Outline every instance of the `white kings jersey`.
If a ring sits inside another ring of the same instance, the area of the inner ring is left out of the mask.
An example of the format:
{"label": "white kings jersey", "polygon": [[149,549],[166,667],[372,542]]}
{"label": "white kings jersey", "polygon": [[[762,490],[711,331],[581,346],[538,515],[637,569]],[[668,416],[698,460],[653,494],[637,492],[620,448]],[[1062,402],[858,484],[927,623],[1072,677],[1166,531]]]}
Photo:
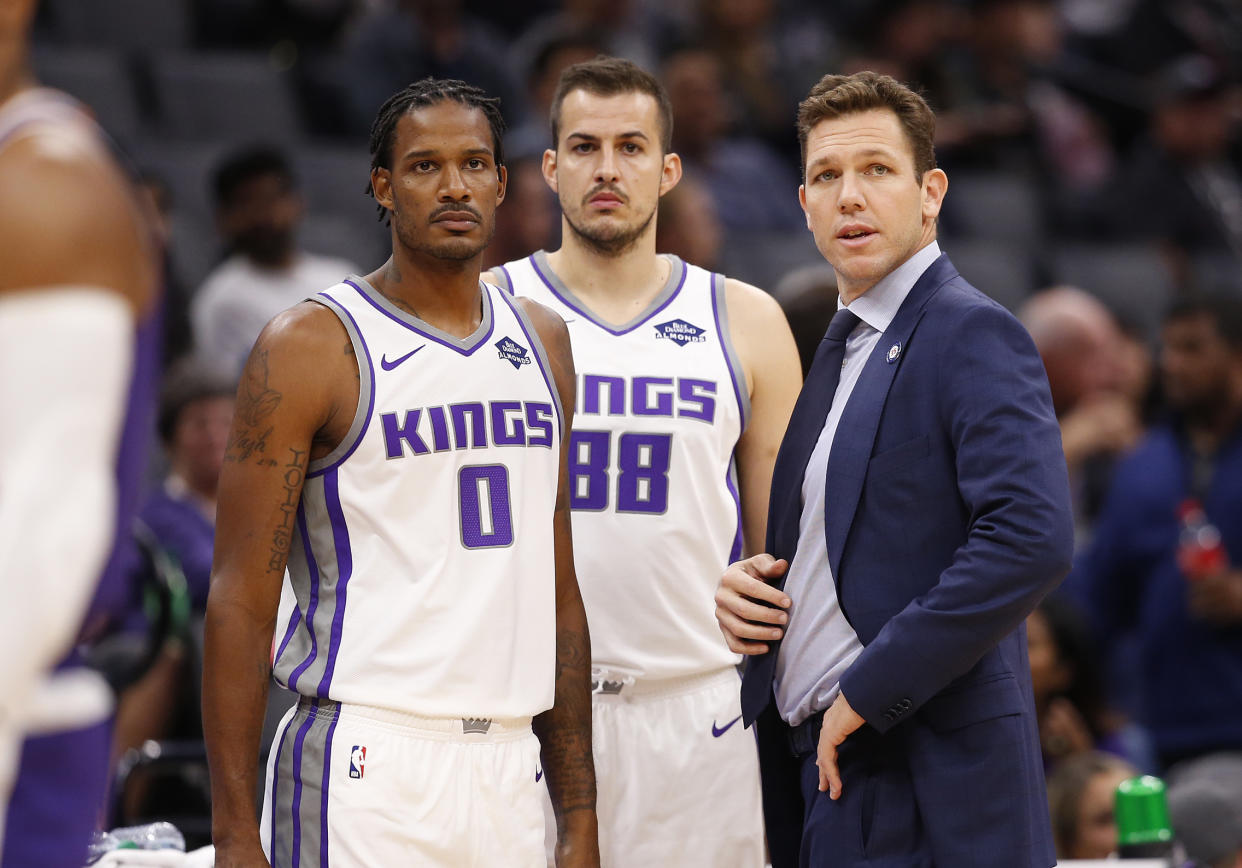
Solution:
{"label": "white kings jersey", "polygon": [[714,592],[724,568],[741,554],[741,514],[733,453],[750,408],[745,380],[730,339],[723,278],[670,256],[670,279],[646,310],[619,328],[599,320],[550,269],[544,251],[496,269],[507,289],[550,307],[566,319],[578,378],[569,463],[575,566],[589,621],[593,663],[604,675],[654,679],[685,677],[737,664],[739,657],[728,650],[715,619]]}
{"label": "white kings jersey", "polygon": [[276,680],[302,695],[401,711],[425,717],[519,718],[539,714],[553,704],[556,630],[553,522],[564,420],[551,368],[536,332],[510,296],[483,283],[481,324],[474,334],[460,340],[397,308],[363,279],[354,277],[310,298],[335,312],[351,338],[361,375],[358,410],[346,439],[330,454],[309,464],[300,502],[289,505],[292,540],[285,593],[295,595],[289,622],[277,625]]}

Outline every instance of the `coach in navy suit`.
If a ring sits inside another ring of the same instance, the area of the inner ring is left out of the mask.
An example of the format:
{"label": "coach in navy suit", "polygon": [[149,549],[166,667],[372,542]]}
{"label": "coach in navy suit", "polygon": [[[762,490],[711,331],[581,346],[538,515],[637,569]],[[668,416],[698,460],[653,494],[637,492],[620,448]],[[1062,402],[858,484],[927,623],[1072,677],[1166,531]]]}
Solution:
{"label": "coach in navy suit", "polygon": [[933,115],[922,98],[892,79],[869,72],[821,79],[800,107],[798,124],[806,173],[799,194],[818,248],[835,269],[842,301],[809,373],[778,455],[773,478],[766,553],[730,566],[717,593],[717,616],[732,648],[750,656],[742,687],[744,720],[757,725],[772,865],[970,868],[1046,868],[1054,863],[1023,625],[1025,617],[1069,569],[1072,535],[1066,467],[1044,372],[1031,340],[1012,316],[965,281],[936,246],[936,219],[949,184],[932,151]]}

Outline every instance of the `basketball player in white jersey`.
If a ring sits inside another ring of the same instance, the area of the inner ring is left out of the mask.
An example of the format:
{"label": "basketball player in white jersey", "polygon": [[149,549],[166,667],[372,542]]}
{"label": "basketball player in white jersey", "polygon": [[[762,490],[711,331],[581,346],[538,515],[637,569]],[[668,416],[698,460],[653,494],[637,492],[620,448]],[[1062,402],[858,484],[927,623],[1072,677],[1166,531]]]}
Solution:
{"label": "basketball player in white jersey", "polygon": [[761,866],[764,860],[758,767],[753,738],[740,727],[738,656],[729,651],[713,617],[716,574],[742,551],[758,551],[763,541],[769,483],[774,458],[800,384],[800,367],[790,330],[775,300],[759,289],[656,252],[656,203],[680,180],[680,160],[669,149],[672,120],[667,97],[656,79],[627,61],[604,57],[565,70],[551,112],[554,147],[544,154],[544,175],[562,205],[562,247],[494,268],[489,277],[518,296],[545,303],[565,319],[572,337],[579,392],[570,453],[570,487],[576,562],[591,629],[601,852],[607,866]]}
{"label": "basketball player in white jersey", "polygon": [[[0,426],[0,825],[15,776],[17,751],[25,734],[56,732],[74,741],[60,744],[66,754],[80,755],[76,735],[90,718],[87,754],[73,781],[49,780],[28,756],[22,758],[22,778],[54,806],[62,796],[59,837],[80,845],[75,865],[82,864],[89,825],[81,830],[81,813],[92,823],[107,770],[107,723],[112,701],[105,684],[84,671],[62,683],[63,695],[49,688],[49,674],[72,646],[116,536],[118,499],[117,452],[133,367],[136,325],[151,309],[157,283],[149,231],[134,191],[86,110],[67,95],[36,86],[27,66],[27,41],[36,1],[8,0],[0,4],[0,409],[6,422]],[[64,865],[58,843],[27,841],[47,867]],[[11,835],[38,833],[40,823],[27,815]]]}
{"label": "basketball player in white jersey", "polygon": [[[462,82],[425,79],[394,95],[381,109],[371,132],[371,190],[392,227],[393,257],[367,277],[351,277],[274,318],[261,334],[246,365],[220,487],[215,564],[207,617],[204,718],[211,772],[217,866],[532,866],[544,864],[543,777],[558,809],[558,865],[598,866],[589,702],[589,635],[573,569],[565,466],[574,374],[566,329],[553,313],[480,282],[481,260],[505,186],[498,101]],[[255,822],[255,766],[274,634],[277,679],[301,696],[282,723],[269,762],[263,816]],[[275,624],[286,563],[294,596],[290,621]]]}

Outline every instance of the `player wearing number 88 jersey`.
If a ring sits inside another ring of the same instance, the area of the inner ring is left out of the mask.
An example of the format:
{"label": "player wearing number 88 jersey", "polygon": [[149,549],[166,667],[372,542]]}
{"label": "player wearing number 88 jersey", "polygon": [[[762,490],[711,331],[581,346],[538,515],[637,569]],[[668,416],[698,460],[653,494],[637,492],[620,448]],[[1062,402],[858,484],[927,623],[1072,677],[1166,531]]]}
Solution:
{"label": "player wearing number 88 jersey", "polygon": [[655,251],[655,213],[658,199],[680,179],[680,159],[669,151],[668,99],[654,77],[625,61],[603,58],[570,67],[562,76],[552,108],[553,147],[543,155],[544,178],[558,194],[562,212],[562,247],[494,268],[489,278],[520,297],[533,299],[561,314],[569,329],[578,378],[568,468],[576,566],[591,631],[595,762],[598,776],[600,842],[604,863],[613,866],[677,865],[683,868],[758,868],[764,861],[758,770],[754,741],[740,726],[737,665],[714,620],[714,591],[729,561],[762,544],[772,463],[800,382],[797,358],[789,328],[774,300],[758,289]]}

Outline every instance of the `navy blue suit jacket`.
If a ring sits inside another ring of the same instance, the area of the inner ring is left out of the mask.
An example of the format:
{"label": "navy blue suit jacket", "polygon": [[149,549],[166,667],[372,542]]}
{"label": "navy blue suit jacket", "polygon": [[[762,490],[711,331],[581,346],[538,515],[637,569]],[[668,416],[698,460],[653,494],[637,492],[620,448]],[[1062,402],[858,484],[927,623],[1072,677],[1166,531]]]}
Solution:
{"label": "navy blue suit jacket", "polygon": [[[906,754],[919,810],[937,867],[992,866],[1046,868],[1054,862],[1025,640],[1024,617],[1068,572],[1072,551],[1072,524],[1066,467],[1043,365],[1026,331],[1006,310],[968,284],[943,255],[920,277],[865,365],[839,422],[828,465],[824,531],[838,599],[865,648],[840,681],[853,710]],[[797,775],[773,701],[760,716],[758,728],[773,868],[795,863],[802,816]],[[767,551],[791,562],[797,547],[803,475],[828,408],[788,430],[773,473]]]}

